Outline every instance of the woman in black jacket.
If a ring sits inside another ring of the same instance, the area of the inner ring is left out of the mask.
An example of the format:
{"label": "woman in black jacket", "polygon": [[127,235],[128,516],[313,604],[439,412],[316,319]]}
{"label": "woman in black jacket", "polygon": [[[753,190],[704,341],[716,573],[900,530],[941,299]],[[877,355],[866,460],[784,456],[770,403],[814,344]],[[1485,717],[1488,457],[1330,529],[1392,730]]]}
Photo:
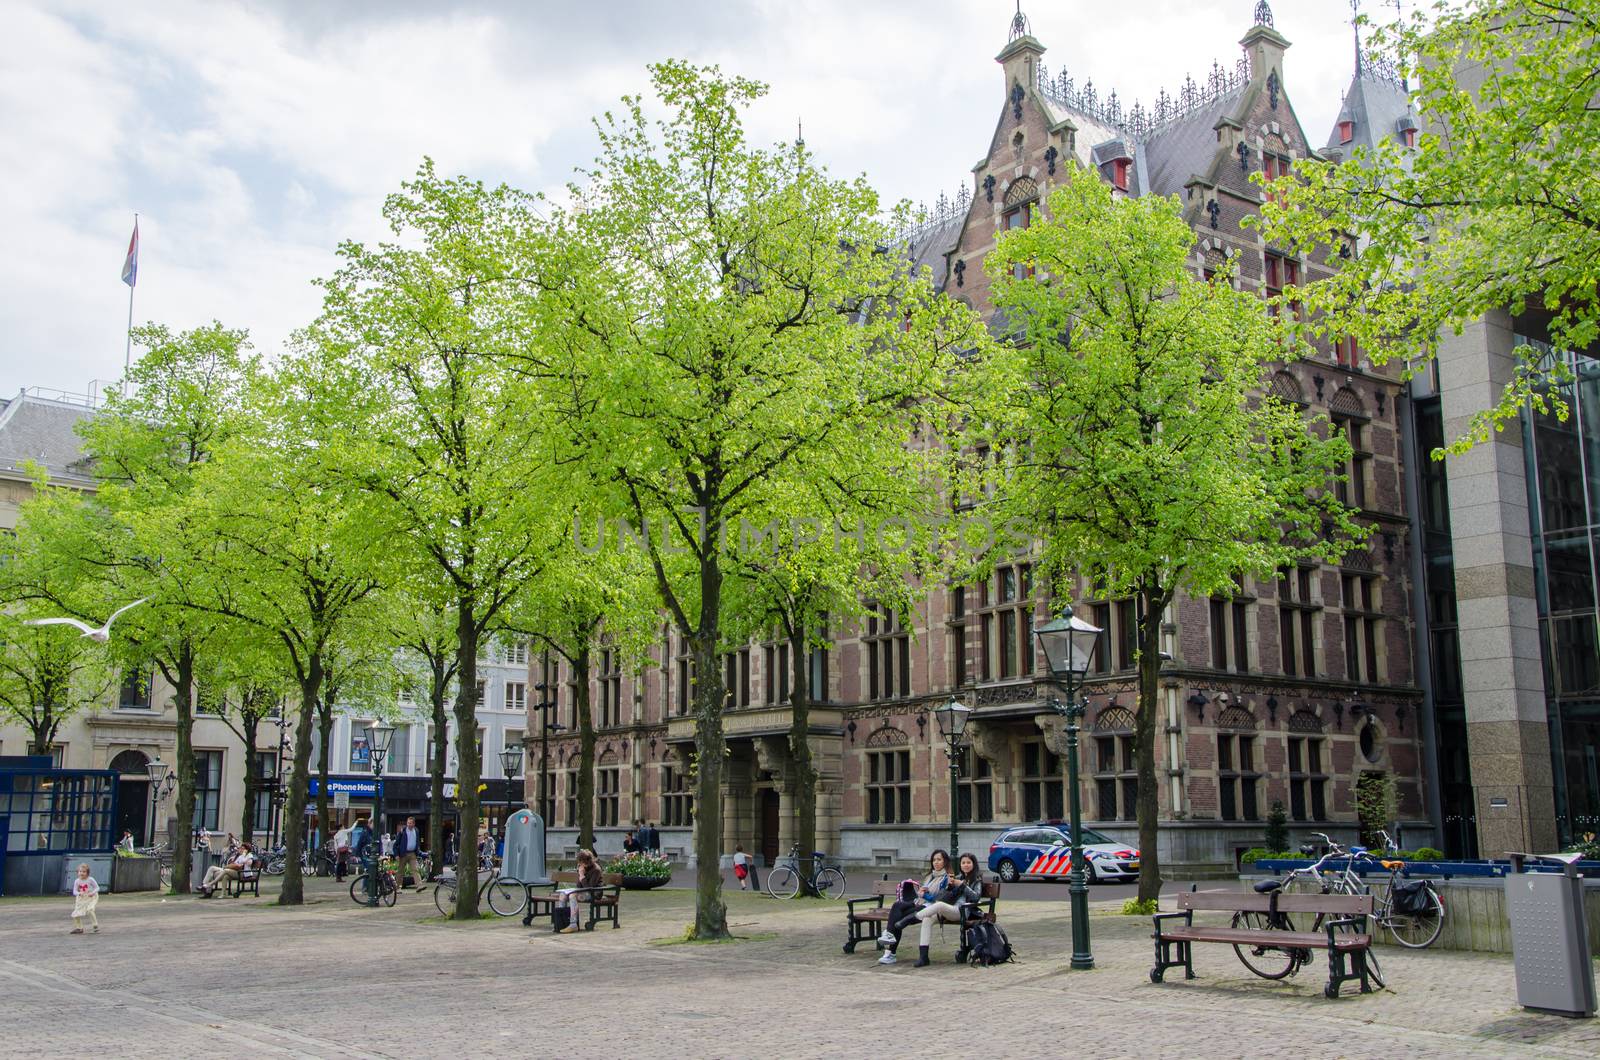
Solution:
{"label": "woman in black jacket", "polygon": [[970,853],[962,853],[957,860],[957,872],[950,877],[949,883],[943,892],[917,912],[916,917],[921,923],[919,941],[919,955],[914,967],[923,967],[930,963],[928,954],[934,923],[941,921],[950,922],[959,926],[964,923],[966,907],[976,905],[982,898],[982,878],[976,857]]}

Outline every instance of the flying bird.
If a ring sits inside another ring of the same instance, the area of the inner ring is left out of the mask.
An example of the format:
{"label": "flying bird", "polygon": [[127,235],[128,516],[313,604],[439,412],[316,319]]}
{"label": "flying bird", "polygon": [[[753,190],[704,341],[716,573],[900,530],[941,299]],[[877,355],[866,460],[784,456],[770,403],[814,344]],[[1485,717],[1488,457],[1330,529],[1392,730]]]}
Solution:
{"label": "flying bird", "polygon": [[81,630],[82,634],[100,643],[106,643],[109,639],[111,626],[119,615],[140,604],[147,602],[148,598],[141,598],[116,610],[101,627],[95,628],[80,620],[68,617],[60,617],[26,620],[24,624],[35,626],[58,625],[69,625]]}

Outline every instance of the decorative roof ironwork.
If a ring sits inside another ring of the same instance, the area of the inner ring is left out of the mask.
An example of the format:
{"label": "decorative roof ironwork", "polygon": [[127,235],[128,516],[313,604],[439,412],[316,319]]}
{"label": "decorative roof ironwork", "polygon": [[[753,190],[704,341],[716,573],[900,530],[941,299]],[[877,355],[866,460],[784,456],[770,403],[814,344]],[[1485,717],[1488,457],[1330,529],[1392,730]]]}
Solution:
{"label": "decorative roof ironwork", "polygon": [[1274,27],[1274,19],[1270,6],[1266,0],[1257,0],[1254,11],[1254,24],[1265,26],[1270,28]]}
{"label": "decorative roof ironwork", "polygon": [[1187,75],[1175,98],[1163,89],[1158,95],[1153,107],[1148,108],[1137,102],[1125,109],[1115,90],[1102,99],[1090,78],[1080,86],[1063,70],[1053,76],[1047,66],[1040,63],[1037,78],[1037,89],[1058,104],[1076,111],[1139,140],[1149,138],[1173,123],[1241,88],[1249,82],[1249,61],[1241,56],[1231,69],[1216,61],[1202,83]]}
{"label": "decorative roof ironwork", "polygon": [[925,203],[919,204],[910,224],[896,232],[896,242],[912,244],[953,221],[963,219],[970,209],[972,193],[964,183],[953,197],[942,192],[931,208]]}
{"label": "decorative roof ironwork", "polygon": [[1011,22],[1009,40],[1013,42],[1024,36],[1031,36],[1031,25],[1027,17],[1020,9],[1020,0],[1018,0],[1016,12]]}

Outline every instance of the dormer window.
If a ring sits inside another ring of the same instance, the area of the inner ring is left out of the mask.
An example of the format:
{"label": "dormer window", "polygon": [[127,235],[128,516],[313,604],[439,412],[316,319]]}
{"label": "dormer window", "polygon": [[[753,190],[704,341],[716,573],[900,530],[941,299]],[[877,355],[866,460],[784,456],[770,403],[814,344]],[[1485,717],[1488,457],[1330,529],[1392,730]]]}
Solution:
{"label": "dormer window", "polygon": [[1339,140],[1340,144],[1348,144],[1352,142],[1354,138],[1354,122],[1350,120],[1344,120],[1339,122]]}
{"label": "dormer window", "polygon": [[1128,179],[1130,160],[1125,158],[1113,160],[1112,177],[1112,183],[1116,189],[1128,191]]}

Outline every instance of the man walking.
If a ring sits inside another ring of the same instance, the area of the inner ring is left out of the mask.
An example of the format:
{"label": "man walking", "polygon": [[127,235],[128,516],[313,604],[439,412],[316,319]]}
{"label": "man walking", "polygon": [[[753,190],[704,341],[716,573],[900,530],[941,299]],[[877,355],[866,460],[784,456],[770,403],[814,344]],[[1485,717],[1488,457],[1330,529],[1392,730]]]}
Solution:
{"label": "man walking", "polygon": [[407,878],[414,878],[419,891],[423,890],[425,882],[417,860],[420,838],[414,817],[408,817],[395,836],[394,849],[399,862],[399,870],[402,886]]}
{"label": "man walking", "polygon": [[659,853],[660,847],[659,833],[652,822],[646,822],[643,834],[640,839],[640,844],[645,851],[651,853]]}

